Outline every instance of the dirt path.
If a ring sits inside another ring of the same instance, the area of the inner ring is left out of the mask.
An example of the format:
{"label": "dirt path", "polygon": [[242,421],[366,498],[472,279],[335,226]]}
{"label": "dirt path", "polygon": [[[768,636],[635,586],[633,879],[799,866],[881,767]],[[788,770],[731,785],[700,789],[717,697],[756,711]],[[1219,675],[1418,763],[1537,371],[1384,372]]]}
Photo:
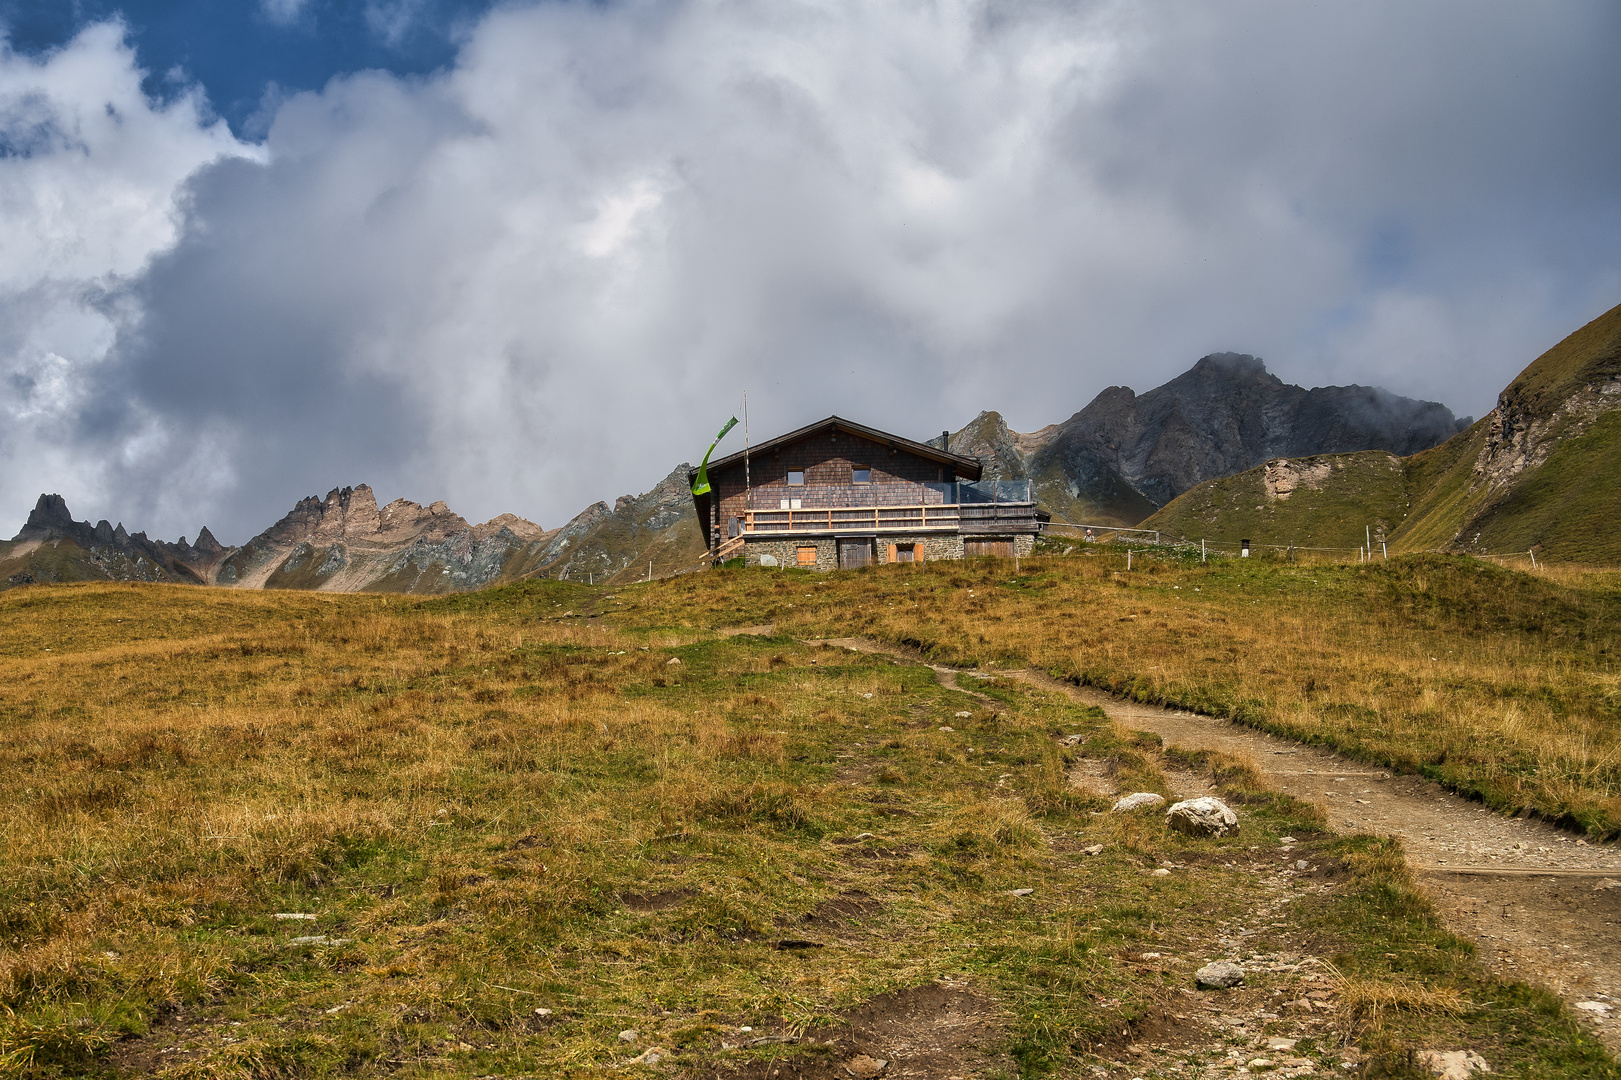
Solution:
{"label": "dirt path", "polygon": [[[1170,745],[1187,749],[1211,749],[1252,759],[1276,788],[1324,806],[1333,829],[1401,837],[1413,865],[1452,930],[1476,941],[1483,960],[1501,975],[1541,983],[1565,999],[1613,1052],[1621,1051],[1621,850],[1585,842],[1538,821],[1505,818],[1419,778],[1399,776],[1217,718],[1126,701],[1094,689],[1077,687],[1032,670],[997,671],[1099,708],[1126,727],[1158,734]],[[922,661],[917,654],[862,639],[830,639],[822,644]],[[1184,796],[1204,793],[1202,779],[1177,772],[1167,777]],[[942,685],[956,690],[959,669],[931,664]]]}

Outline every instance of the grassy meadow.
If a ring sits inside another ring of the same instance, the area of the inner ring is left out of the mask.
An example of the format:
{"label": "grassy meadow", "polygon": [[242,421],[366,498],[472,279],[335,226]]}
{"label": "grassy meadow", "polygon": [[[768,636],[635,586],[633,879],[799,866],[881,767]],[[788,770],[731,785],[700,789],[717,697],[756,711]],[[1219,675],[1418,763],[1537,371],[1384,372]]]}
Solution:
{"label": "grassy meadow", "polygon": [[[1615,1065],[1545,993],[1495,980],[1438,924],[1390,841],[1329,835],[1318,808],[1263,789],[1245,762],[1179,759],[1067,698],[996,677],[943,687],[927,667],[805,642],[867,634],[987,671],[1027,664],[1138,697],[1199,707],[1433,775],[1505,808],[1527,807],[1607,836],[1618,830],[1614,576],[1535,577],[1457,560],[1409,559],[1359,567],[1136,559],[1101,553],[1065,558],[884,568],[841,575],[736,569],[607,590],[547,581],[434,599],[103,584],[20,588],[0,596],[0,1073],[29,1077],[152,1075],[177,1078],[835,1075],[839,1026],[871,1003],[933,983],[969,988],[979,1025],[972,1074],[991,1076],[1193,1075],[1201,1052],[1121,1065],[1129,1044],[1186,1002],[1192,968],[1144,956],[1220,957],[1216,927],[1239,924],[1267,902],[1280,836],[1331,873],[1334,888],[1308,894],[1248,940],[1256,953],[1305,943],[1338,973],[1345,1039],[1306,1040],[1296,1051],[1345,1076],[1409,1076],[1414,1046],[1478,1045],[1506,1076],[1615,1076]],[[1066,769],[1087,757],[1124,787],[1167,791],[1163,768],[1200,768],[1244,817],[1241,834],[1213,841],[1168,833],[1159,816],[1108,816],[1108,800],[1068,783]]]}
{"label": "grassy meadow", "polygon": [[1505,812],[1529,811],[1608,840],[1621,835],[1621,571],[1560,568],[1533,573],[1461,557],[1423,555],[1357,564],[1267,552],[1246,560],[1224,558],[1201,564],[1199,550],[1136,551],[1130,572],[1120,548],[1066,544],[1073,554],[1006,565],[940,564],[921,574],[890,567],[873,574],[810,579],[739,576],[733,588],[675,580],[657,585],[643,602],[695,623],[766,620],[798,638],[857,633],[916,647],[935,660],[988,668],[1033,665],[1061,677],[1138,699],[1231,718],[1298,740],[1332,747],[1369,762],[1429,777]]}

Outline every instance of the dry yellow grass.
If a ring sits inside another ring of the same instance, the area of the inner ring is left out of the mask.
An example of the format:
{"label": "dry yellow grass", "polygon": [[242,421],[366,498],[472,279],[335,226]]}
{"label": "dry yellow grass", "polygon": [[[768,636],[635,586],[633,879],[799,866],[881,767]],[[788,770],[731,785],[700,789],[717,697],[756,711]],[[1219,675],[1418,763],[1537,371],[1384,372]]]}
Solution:
{"label": "dry yellow grass", "polygon": [[1462,558],[1412,557],[1370,564],[1290,563],[1280,557],[1200,563],[1197,556],[1138,553],[1128,573],[1123,553],[1099,552],[1089,556],[1026,560],[1022,563],[934,564],[917,571],[891,567],[820,583],[789,575],[741,575],[729,590],[666,583],[655,602],[696,623],[771,619],[786,632],[807,636],[856,632],[920,647],[934,657],[967,665],[1033,666],[1138,699],[1173,704],[1230,717],[1444,782],[1504,810],[1528,809],[1608,838],[1621,834],[1621,682],[1615,660],[1621,643],[1621,593],[1616,572],[1561,568],[1532,575]]}
{"label": "dry yellow grass", "polygon": [[[716,574],[607,593],[553,583],[434,601],[101,585],[13,590],[0,600],[0,1064],[31,1077],[133,1073],[238,1080],[333,1075],[560,1075],[624,1063],[615,1032],[635,1026],[690,1072],[801,1052],[785,1045],[723,1052],[741,1024],[783,1034],[822,1029],[850,1005],[949,973],[975,981],[1004,1029],[997,1046],[1028,1072],[1074,1070],[1125,1011],[1153,1009],[1163,987],[1143,984],[1123,961],[1144,947],[1194,949],[1197,930],[1255,907],[1263,886],[1231,865],[1241,849],[1287,831],[1337,858],[1367,842],[1328,839],[1314,810],[1259,789],[1242,763],[1204,763],[1247,814],[1245,836],[1205,842],[1168,833],[1157,818],[1092,817],[1105,804],[1068,786],[1055,730],[1079,732],[1122,782],[1164,787],[1157,750],[1065,699],[1006,680],[976,681],[972,707],[924,668],[775,637],[720,638],[705,627],[776,620],[814,636],[863,631],[913,639],[956,658],[1008,664],[1033,648],[1055,665],[1120,649],[1119,670],[1147,670],[1144,638],[1205,620],[1230,637],[1243,611],[1189,613],[1145,588],[1165,571],[1119,580],[1076,561],[1051,591],[993,564],[827,578]],[[1395,934],[1436,958],[1436,993],[1483,978],[1410,893],[1392,908],[1375,889],[1313,908],[1357,977],[1377,978]],[[1603,1057],[1536,998],[1522,996],[1479,1018],[1442,1016],[1447,1025],[1516,1023],[1537,1036],[1515,1053],[1570,1076]],[[858,925],[819,930],[814,959],[771,947],[835,903],[866,910]],[[1107,622],[1104,635],[1079,632],[1125,602],[1167,628]],[[1145,876],[1164,857],[1192,865],[1186,881]]]}

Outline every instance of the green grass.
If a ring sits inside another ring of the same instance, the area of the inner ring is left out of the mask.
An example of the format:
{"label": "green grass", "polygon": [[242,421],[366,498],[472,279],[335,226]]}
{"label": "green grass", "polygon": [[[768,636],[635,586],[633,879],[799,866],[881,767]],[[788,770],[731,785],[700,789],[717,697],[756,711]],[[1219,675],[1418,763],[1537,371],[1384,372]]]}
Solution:
{"label": "green grass", "polygon": [[1199,485],[1167,505],[1140,526],[1196,542],[1203,540],[1232,546],[1247,538],[1257,544],[1345,549],[1363,548],[1370,528],[1375,539],[1393,530],[1407,515],[1408,491],[1401,460],[1381,451],[1290,459],[1290,466],[1313,477],[1281,499],[1267,493],[1266,466]]}

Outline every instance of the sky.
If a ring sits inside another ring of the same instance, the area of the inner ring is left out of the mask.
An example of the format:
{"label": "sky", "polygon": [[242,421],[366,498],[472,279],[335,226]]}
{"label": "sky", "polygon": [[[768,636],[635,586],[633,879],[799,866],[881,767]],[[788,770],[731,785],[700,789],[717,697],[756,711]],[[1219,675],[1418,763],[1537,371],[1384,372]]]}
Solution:
{"label": "sky", "polygon": [[747,392],[750,436],[761,440],[832,413],[921,439],[995,408],[1019,431],[1062,421],[1110,384],[1148,390],[1220,350],[1251,353],[1302,386],[1368,383],[1482,416],[1505,384],[1545,348],[1621,301],[1621,8],[1595,2],[1097,3],[990,0],[597,2],[414,0],[0,0],[0,533],[21,524],[40,492],[62,493],[74,514],[171,539],[207,524],[224,543],[242,543],[307,495],[368,482],[382,499],[443,500],[474,522],[508,511],[556,527],[594,501],[647,490],[681,461],[695,461]]}

